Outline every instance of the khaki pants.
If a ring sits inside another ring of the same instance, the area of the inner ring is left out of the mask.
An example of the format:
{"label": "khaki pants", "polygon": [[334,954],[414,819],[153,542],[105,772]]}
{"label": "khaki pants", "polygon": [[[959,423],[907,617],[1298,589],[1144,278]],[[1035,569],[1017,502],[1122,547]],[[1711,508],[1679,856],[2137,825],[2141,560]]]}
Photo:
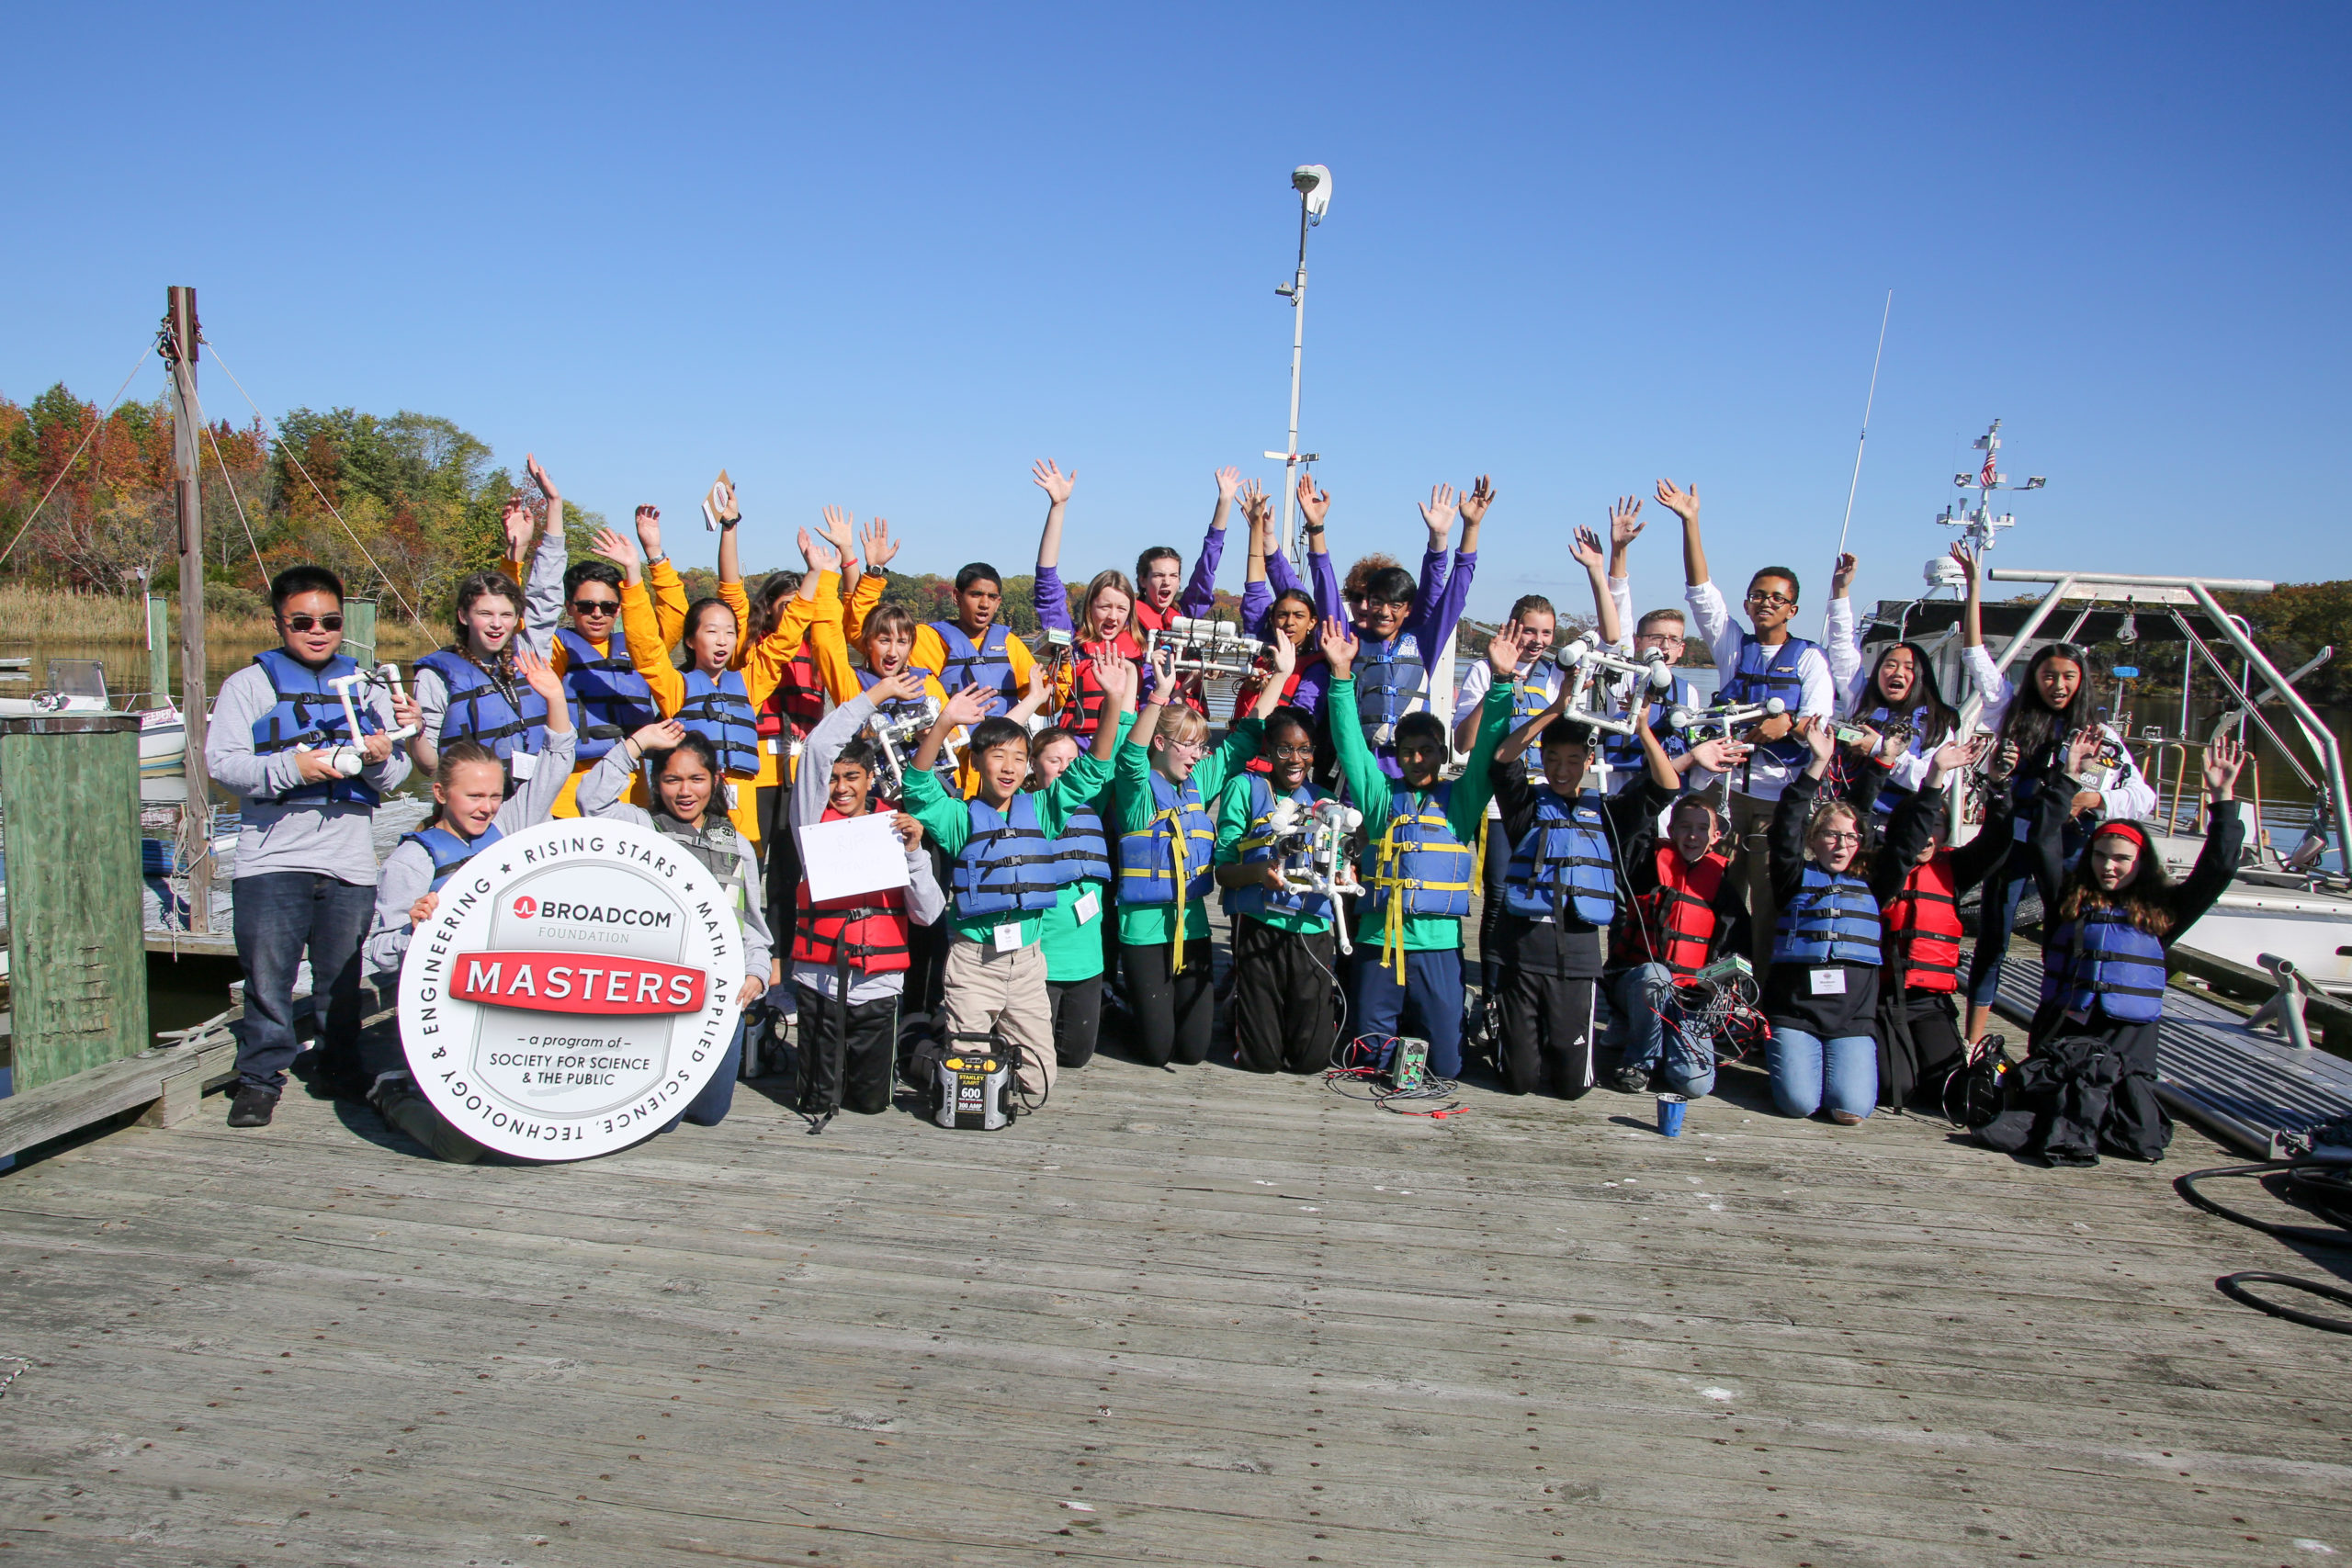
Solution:
{"label": "khaki pants", "polygon": [[1729,799],[1732,831],[1736,849],[1736,863],[1745,882],[1746,900],[1750,919],[1751,958],[1759,991],[1769,972],[1779,909],[1771,884],[1768,835],[1778,804],[1734,791]]}
{"label": "khaki pants", "polygon": [[1056,1078],[1057,1059],[1043,945],[1035,943],[1006,953],[959,935],[954,937],[946,955],[944,975],[944,1013],[949,1033],[997,1034],[1016,1061],[1021,1087],[1032,1096],[1050,1092]]}

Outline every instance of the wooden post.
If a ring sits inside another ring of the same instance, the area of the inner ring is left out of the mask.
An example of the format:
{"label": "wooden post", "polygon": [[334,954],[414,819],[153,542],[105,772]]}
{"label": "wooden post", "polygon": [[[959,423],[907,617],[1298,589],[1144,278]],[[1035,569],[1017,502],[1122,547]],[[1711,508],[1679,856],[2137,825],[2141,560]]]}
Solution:
{"label": "wooden post", "polygon": [[150,1042],[139,841],[138,721],[136,716],[84,714],[0,719],[0,780],[7,797],[6,886],[15,1091],[18,1094],[143,1051]]}
{"label": "wooden post", "polygon": [[344,602],[345,631],[342,651],[354,659],[362,670],[372,670],[376,661],[377,625],[378,604],[374,599],[347,597]]}
{"label": "wooden post", "polygon": [[175,495],[179,527],[181,706],[186,741],[184,770],[185,795],[178,841],[178,860],[187,866],[187,929],[193,933],[211,931],[210,787],[205,752],[209,716],[205,660],[204,571],[200,500],[201,407],[197,395],[197,363],[201,337],[194,288],[170,287],[161,347],[171,374],[175,440]]}
{"label": "wooden post", "polygon": [[171,689],[169,675],[170,656],[169,601],[164,595],[150,593],[145,599],[149,663],[149,694],[153,703],[159,704],[168,701]]}

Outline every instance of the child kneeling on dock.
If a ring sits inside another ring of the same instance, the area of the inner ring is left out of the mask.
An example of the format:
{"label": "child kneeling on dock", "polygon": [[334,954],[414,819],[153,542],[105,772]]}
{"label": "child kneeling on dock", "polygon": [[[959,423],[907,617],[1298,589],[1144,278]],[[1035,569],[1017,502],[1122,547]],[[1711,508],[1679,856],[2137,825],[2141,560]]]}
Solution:
{"label": "child kneeling on dock", "polygon": [[[435,811],[387,856],[379,872],[373,925],[365,946],[366,962],[380,990],[393,991],[413,931],[436,912],[442,887],[473,858],[503,837],[545,821],[568,784],[576,733],[560,676],[527,649],[516,648],[512,654],[514,671],[545,703],[545,730],[537,765],[507,798],[508,764],[498,752],[475,739],[448,740],[436,750],[433,786]],[[359,1060],[369,1100],[387,1122],[424,1145],[438,1157],[468,1164],[481,1157],[483,1148],[441,1116],[415,1087],[393,1027],[362,1035]]]}
{"label": "child kneeling on dock", "polygon": [[270,588],[282,643],[225,680],[214,705],[205,750],[211,778],[243,796],[233,886],[235,942],[247,978],[230,1126],[267,1125],[299,1051],[291,996],[296,971],[307,953],[316,997],[326,1000],[313,1084],[331,1093],[357,1093],[362,952],[379,876],[371,834],[375,807],[407,776],[410,760],[389,739],[392,728],[416,722],[414,703],[364,689],[353,697],[361,733],[354,736],[334,681],[360,673],[356,662],[343,652],[343,584],[334,572],[306,564],[278,573]]}
{"label": "child kneeling on dock", "polygon": [[[735,999],[740,1010],[765,991],[773,955],[754,845],[730,823],[718,793],[722,773],[716,750],[708,739],[671,719],[642,727],[612,750],[581,783],[576,795],[580,814],[650,828],[702,863],[724,891],[736,912],[741,934],[743,976]],[[728,1114],[742,1058],[744,1025],[741,1018],[713,1077],[677,1118],[704,1126],[717,1125]],[[626,804],[621,797],[641,761],[652,774],[651,811]]]}
{"label": "child kneeling on dock", "polygon": [[[899,811],[895,821],[906,860],[906,886],[818,901],[803,877],[790,958],[798,1024],[798,1109],[817,1131],[840,1109],[873,1115],[888,1108],[900,1001],[910,961],[911,926],[931,926],[942,912],[944,901],[917,819]],[[841,705],[808,735],[793,788],[791,821],[797,829],[896,809],[875,792],[877,747],[860,733],[881,703],[919,699],[922,676],[902,669]]]}
{"label": "child kneeling on dock", "polygon": [[[1060,837],[1076,807],[1098,797],[1111,775],[1111,753],[1119,735],[1118,716],[1133,698],[1137,679],[1135,664],[1115,653],[1097,662],[1105,706],[1091,747],[1042,792],[1022,792],[1029,763],[1026,734],[1018,723],[986,716],[1000,694],[975,682],[956,694],[925,736],[904,779],[904,806],[951,861],[952,936],[944,964],[943,1017],[947,1036],[994,1034],[1016,1061],[1023,1095],[1034,1098],[1051,1093],[1057,1061],[1042,937],[1044,913],[1053,908],[1069,868],[1049,840]],[[955,799],[933,770],[948,738],[958,727],[971,729],[968,760],[976,774],[976,793],[970,800]]]}

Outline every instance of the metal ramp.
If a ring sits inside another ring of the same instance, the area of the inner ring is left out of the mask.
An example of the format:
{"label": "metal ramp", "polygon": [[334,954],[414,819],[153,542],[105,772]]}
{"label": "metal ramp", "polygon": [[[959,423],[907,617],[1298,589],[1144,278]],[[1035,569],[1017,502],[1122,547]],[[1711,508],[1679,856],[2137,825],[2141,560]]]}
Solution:
{"label": "metal ramp", "polygon": [[[2265,1032],[2248,1029],[2241,1016],[2178,987],[2168,988],[2158,1032],[2159,1097],[2170,1110],[2259,1158],[2278,1157],[2280,1134],[2298,1133],[2352,1112],[2352,1063],[2316,1047],[2300,1051]],[[2021,1022],[2030,1019],[2038,1004],[2042,972],[2039,953],[2018,943],[2006,958],[1998,995],[1999,1010]]]}

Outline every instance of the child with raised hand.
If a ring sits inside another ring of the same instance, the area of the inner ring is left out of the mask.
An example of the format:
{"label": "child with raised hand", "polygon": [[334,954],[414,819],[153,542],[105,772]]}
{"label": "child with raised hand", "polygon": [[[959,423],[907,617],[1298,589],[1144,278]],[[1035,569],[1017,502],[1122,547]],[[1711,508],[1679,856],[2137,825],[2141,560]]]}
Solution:
{"label": "child with raised hand", "polygon": [[[1092,1058],[1099,1034],[1114,874],[1103,815],[1108,790],[1071,807],[1064,831],[1054,842],[1062,882],[1054,907],[1044,915],[1041,935],[1057,1064],[1062,1068],[1082,1067]],[[1076,736],[1057,726],[1039,730],[1029,737],[1030,772],[1026,787],[1035,793],[1054,786],[1085,749]],[[1135,719],[1124,707],[1116,720],[1116,735],[1124,740]]]}
{"label": "child with raised hand", "polygon": [[1143,658],[1135,623],[1136,587],[1125,574],[1114,569],[1096,573],[1081,594],[1074,625],[1058,566],[1067,504],[1074,490],[1075,472],[1064,472],[1049,459],[1033,465],[1033,480],[1049,496],[1049,508],[1039,537],[1033,602],[1041,625],[1046,631],[1069,633],[1072,644],[1056,662],[1054,709],[1059,727],[1090,740],[1102,721],[1104,694],[1092,669],[1097,660],[1122,659],[1132,662]]}
{"label": "child with raised hand", "polygon": [[[2005,1152],[2031,1154],[2056,1167],[2096,1166],[2102,1152],[2154,1163],[2164,1156],[2173,1127],[2157,1097],[2158,1035],[2167,996],[2167,953],[2228,888],[2239,864],[2246,822],[2234,804],[2234,784],[2248,757],[2244,743],[2218,738],[2207,749],[2202,773],[2211,823],[2192,871],[2177,884],[2167,875],[2159,845],[2138,821],[2109,819],[2093,830],[2082,854],[2068,863],[2060,817],[2045,812],[2018,852],[2028,854],[2045,908],[2041,999],[2030,1025],[2028,1056],[2019,1070],[2012,1107],[1978,1133],[1979,1139]],[[2051,783],[2054,790],[2087,790],[2100,763],[2100,736],[2087,731],[2073,738]]]}
{"label": "child with raised hand", "polygon": [[819,1129],[839,1109],[872,1115],[888,1108],[901,995],[910,963],[912,930],[936,921],[944,904],[919,823],[876,790],[876,748],[862,732],[877,702],[907,698],[918,689],[914,674],[902,669],[837,707],[809,733],[794,788],[792,823],[801,827],[889,811],[906,857],[907,885],[818,902],[804,882],[796,903],[803,912],[789,941],[801,1063],[797,1108]]}
{"label": "child with raised hand", "polygon": [[[1249,636],[1271,645],[1278,629],[1298,652],[1290,674],[1276,683],[1282,704],[1313,716],[1321,711],[1328,675],[1315,640],[1320,622],[1338,614],[1340,588],[1329,557],[1323,521],[1329,499],[1313,491],[1311,480],[1302,475],[1300,493],[1316,585],[1310,595],[1279,551],[1272,505],[1254,479],[1243,488],[1239,498],[1250,528],[1250,554],[1239,614]],[[1238,720],[1251,709],[1272,674],[1271,647],[1238,686],[1232,718]],[[1262,772],[1263,758],[1250,765],[1252,772]]]}
{"label": "child with raised hand", "polygon": [[1894,808],[1870,872],[1872,889],[1880,903],[1886,946],[1885,991],[1879,1007],[1879,1093],[1882,1105],[1941,1110],[1945,1080],[1966,1057],[1956,1004],[1962,936],[1958,900],[1998,871],[2014,848],[2008,792],[2001,788],[1987,795],[1985,819],[1966,846],[1951,847],[1945,778],[1981,762],[1993,744],[1989,736],[1967,741],[1951,740],[1933,752],[1921,786]]}
{"label": "child with raised hand", "polygon": [[1492,789],[1491,759],[1510,729],[1518,660],[1516,645],[1497,637],[1487,651],[1494,673],[1464,774],[1452,784],[1440,781],[1449,752],[1443,724],[1432,714],[1412,713],[1396,722],[1395,757],[1400,776],[1392,780],[1364,734],[1352,671],[1360,642],[1345,626],[1332,621],[1325,626],[1321,644],[1332,674],[1329,726],[1341,775],[1364,818],[1365,852],[1360,876],[1366,888],[1355,941],[1378,952],[1358,954],[1351,998],[1356,1037],[1379,1041],[1410,1030],[1428,1041],[1430,1070],[1444,1079],[1459,1077],[1464,1002],[1461,926],[1477,879],[1474,844]]}
{"label": "child with raised hand", "polygon": [[[1996,765],[2007,771],[2006,784],[2013,802],[2012,835],[2020,843],[2029,842],[2049,817],[2069,861],[2081,852],[2092,829],[2102,822],[2144,818],[2155,810],[2156,797],[2119,732],[2098,718],[2087,651],[2065,641],[2047,644],[2033,653],[2022,682],[2013,684],[1984,646],[1979,562],[1964,545],[1955,544],[1951,552],[1967,579],[1962,626],[1963,661],[1984,701],[1977,727],[1996,730]],[[1979,1040],[1989,1020],[2018,904],[2036,873],[2030,856],[2013,855],[1985,887],[1969,977],[1968,1039]],[[2098,737],[2097,765],[2085,771],[2078,786],[2062,791],[2053,787],[2067,782],[2067,750],[2086,734]]]}
{"label": "child with raised hand", "polygon": [[[547,820],[569,781],[575,734],[560,680],[547,662],[525,648],[512,651],[513,669],[546,705],[545,744],[536,754],[544,761],[507,795],[507,769],[500,757],[476,740],[455,740],[437,750],[432,789],[435,809],[419,829],[401,839],[383,862],[365,956],[379,989],[393,990],[414,930],[435,914],[443,886],[475,857],[502,838]],[[481,1147],[446,1122],[415,1088],[398,1042],[388,1035],[361,1034],[361,1066],[370,1101],[388,1122],[414,1137],[441,1157],[467,1161],[480,1157]]]}
{"label": "child with raised hand", "polygon": [[1331,797],[1309,781],[1317,751],[1311,722],[1300,708],[1282,705],[1266,717],[1263,738],[1265,771],[1246,770],[1228,783],[1218,801],[1215,874],[1232,923],[1233,981],[1231,1009],[1238,1065],[1254,1072],[1317,1073],[1329,1067],[1337,1025],[1337,954],[1333,921],[1344,915],[1330,896],[1292,888],[1286,875],[1308,869],[1303,857],[1283,852],[1271,822],[1280,802],[1308,807]]}
{"label": "child with raised hand", "polygon": [[[1682,662],[1688,647],[1684,610],[1672,606],[1655,608],[1634,618],[1629,572],[1629,548],[1646,525],[1641,521],[1641,498],[1626,495],[1614,502],[1609,512],[1611,548],[1605,585],[1619,632],[1618,652],[1641,660],[1657,652],[1670,668]],[[1627,713],[1637,695],[1648,703],[1647,716],[1653,725],[1674,707],[1703,708],[1688,678],[1678,674],[1663,694],[1647,689],[1636,694],[1633,678],[1618,676],[1610,686],[1611,713]],[[1619,767],[1612,761],[1611,790],[1632,784],[1645,770],[1638,766]],[[1670,755],[1679,755],[1683,744],[1679,736],[1662,738]],[[1706,780],[1690,780],[1693,788],[1704,788]]]}
{"label": "child with raised hand", "polygon": [[1770,834],[1770,863],[1775,904],[1771,970],[1763,986],[1762,1010],[1771,1029],[1768,1064],[1774,1105],[1785,1115],[1808,1118],[1825,1108],[1834,1123],[1852,1127],[1869,1116],[1877,1100],[1877,1010],[1882,956],[1882,922],[1878,899],[1858,867],[1864,838],[1860,810],[1849,800],[1820,798],[1837,741],[1827,717],[1806,716],[1796,723],[1796,737],[1811,752],[1806,768],[1787,782],[1776,805]]}
{"label": "child with raised hand", "polygon": [[1809,746],[1794,730],[1799,716],[1827,720],[1836,709],[1835,686],[1825,653],[1818,646],[1789,631],[1799,606],[1800,584],[1792,569],[1770,565],[1753,572],[1745,601],[1753,631],[1743,631],[1733,622],[1722,594],[1711,581],[1699,523],[1701,502],[1697,491],[1660,479],[1655,496],[1682,520],[1687,604],[1723,677],[1722,698],[1727,702],[1783,701],[1785,711],[1754,725],[1745,737],[1753,748],[1732,780],[1729,807],[1738,853],[1747,856],[1745,874],[1759,978],[1770,968],[1775,882],[1766,832],[1781,793],[1808,765]]}
{"label": "child with raised hand", "polygon": [[[1485,853],[1506,860],[1492,953],[1498,1029],[1497,1064],[1506,1090],[1527,1094],[1544,1083],[1566,1099],[1581,1098],[1596,1082],[1597,994],[1605,965],[1607,939],[1622,905],[1638,839],[1681,789],[1681,776],[1652,731],[1638,731],[1646,766],[1643,783],[1606,797],[1593,785],[1594,731],[1565,715],[1565,692],[1520,725],[1494,750],[1490,773],[1500,820]],[[1532,776],[1519,759],[1532,741],[1536,747],[1541,773]],[[1511,657],[1492,649],[1491,671]]]}
{"label": "child with raised hand", "polygon": [[1873,807],[1883,818],[1920,787],[1938,749],[1957,736],[1957,715],[1943,697],[1930,656],[1916,640],[1887,642],[1869,660],[1863,639],[1871,626],[1858,627],[1849,591],[1860,564],[1854,552],[1840,554],[1832,575],[1830,606],[1823,647],[1840,696],[1838,711],[1863,733],[1861,741],[1842,743],[1833,779],[1842,778],[1849,795],[1864,782],[1874,784]]}
{"label": "child with raised hand", "polygon": [[[1117,714],[1134,695],[1135,667],[1124,660],[1108,659],[1100,671],[1112,717],[1093,739],[1091,750],[1072,761],[1050,787],[1032,795],[1021,791],[1029,765],[1027,737],[1019,723],[986,716],[1000,694],[976,682],[953,695],[922,742],[907,775],[903,805],[949,861],[951,940],[944,962],[943,1016],[948,1034],[995,1034],[1018,1063],[1021,1087],[1029,1096],[1049,1094],[1057,1068],[1043,940],[1044,917],[1056,903],[1065,875],[1053,842],[1066,831],[1075,808],[1097,796],[1109,779]],[[968,726],[975,794],[967,800],[953,795],[933,770],[950,733]]]}
{"label": "child with raised hand", "polygon": [[[650,828],[709,870],[737,917],[741,935],[743,976],[735,993],[738,1008],[747,1006],[766,989],[772,971],[772,941],[766,922],[756,854],[751,841],[735,829],[719,801],[723,775],[714,744],[673,717],[642,727],[614,748],[581,784],[576,794],[582,814]],[[681,1120],[714,1126],[727,1115],[741,1066],[745,1024],[741,1018],[715,1075],[681,1113]],[[650,771],[649,807],[642,809],[621,799],[641,763]]]}
{"label": "child with raised hand", "polygon": [[[1173,649],[1163,645],[1151,666],[1152,691],[1116,755],[1114,809],[1120,837],[1118,897],[1121,969],[1127,1005],[1138,1022],[1138,1055],[1155,1067],[1204,1061],[1213,1024],[1212,953],[1206,904],[1213,884],[1216,830],[1207,804],[1258,750],[1265,716],[1278,705],[1280,680],[1268,683],[1250,716],[1235,724],[1223,742],[1210,748],[1207,721],[1196,709],[1171,705]],[[1277,639],[1275,674],[1286,679],[1295,655],[1286,640]]]}
{"label": "child with raised hand", "polygon": [[[534,646],[523,637],[524,592],[505,571],[475,571],[459,581],[455,592],[452,642],[415,661],[410,684],[420,712],[419,732],[408,744],[416,767],[434,772],[441,746],[471,740],[500,760],[508,794],[532,774],[546,746],[548,701],[519,677],[514,660],[514,649]],[[532,525],[519,496],[507,502],[501,519],[514,556],[526,553]]]}
{"label": "child with raised hand", "polygon": [[1359,729],[1387,778],[1400,776],[1395,739],[1405,716],[1428,710],[1428,661],[1437,657],[1458,621],[1475,574],[1478,532],[1495,493],[1489,479],[1482,475],[1458,502],[1464,533],[1449,573],[1443,554],[1458,508],[1453,486],[1437,484],[1420,511],[1429,534],[1420,583],[1396,565],[1381,568],[1364,577],[1361,599],[1352,605],[1358,650],[1351,693],[1358,707]]}

